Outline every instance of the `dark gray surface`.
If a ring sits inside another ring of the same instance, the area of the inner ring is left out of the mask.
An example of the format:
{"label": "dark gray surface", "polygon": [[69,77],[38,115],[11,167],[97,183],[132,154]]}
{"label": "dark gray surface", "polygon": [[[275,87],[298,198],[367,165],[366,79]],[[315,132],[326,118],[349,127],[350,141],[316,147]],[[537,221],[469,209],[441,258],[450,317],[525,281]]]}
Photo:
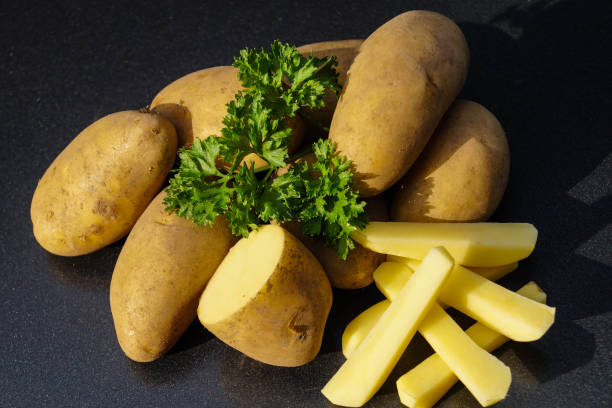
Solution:
{"label": "dark gray surface", "polygon": [[[497,115],[507,131],[513,157],[509,188],[494,220],[534,222],[541,234],[535,251],[503,284],[514,289],[533,279],[549,294],[549,303],[557,307],[557,322],[540,342],[506,345],[496,354],[512,368],[513,380],[508,397],[499,407],[612,407],[612,135],[611,128],[612,96],[612,4],[608,1],[452,1],[368,1],[305,3],[241,2],[128,2],[115,6],[102,2],[83,3],[10,1],[0,3],[0,161],[3,198],[0,210],[1,246],[0,405],[10,407],[58,406],[289,407],[328,406],[319,390],[341,364],[340,339],[343,327],[362,310],[382,297],[373,287],[353,292],[337,290],[321,353],[311,364],[298,368],[280,368],[262,365],[225,346],[195,323],[171,353],[153,364],[136,364],[124,357],[116,341],[108,301],[109,279],[122,242],[83,258],[63,258],[47,254],[33,239],[28,207],[37,181],[52,160],[81,129],[109,112],[142,107],[167,83],[196,69],[228,64],[240,48],[268,45],[275,38],[297,44],[327,40],[365,37],[383,22],[408,9],[438,10],[459,22],[470,44],[473,62],[463,96],[484,104]],[[438,406],[477,407],[477,403],[462,386],[456,386]],[[401,406],[391,380],[367,406],[374,407]],[[418,338],[391,379],[425,356],[428,347]]]}

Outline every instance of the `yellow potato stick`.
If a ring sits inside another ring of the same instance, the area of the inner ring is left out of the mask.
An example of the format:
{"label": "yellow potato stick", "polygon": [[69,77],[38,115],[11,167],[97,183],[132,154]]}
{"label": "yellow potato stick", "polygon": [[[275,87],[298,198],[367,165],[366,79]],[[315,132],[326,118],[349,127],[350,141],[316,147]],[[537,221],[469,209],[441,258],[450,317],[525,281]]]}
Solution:
{"label": "yellow potato stick", "polygon": [[[448,305],[462,312],[483,324],[507,336],[516,341],[533,341],[539,339],[550,327],[554,321],[555,309],[522,296],[472,272],[466,268],[456,265],[449,279],[441,291],[439,301]],[[388,262],[381,265],[374,273],[374,279],[378,288],[389,298],[393,298],[397,292],[411,276],[411,269],[398,263]]]}
{"label": "yellow potato stick", "polygon": [[[403,404],[412,408],[426,408],[431,407],[457,382],[458,378],[446,364],[438,354],[434,354],[398,379],[397,386],[400,399]],[[473,339],[477,345],[490,352],[496,349],[510,339],[477,322],[466,331],[469,337]],[[530,282],[521,288],[517,293],[537,301],[545,301],[546,295],[534,282]]]}
{"label": "yellow potato stick", "polygon": [[524,223],[420,223],[398,222],[371,222],[362,230],[357,230],[351,233],[351,237],[363,246],[376,252],[418,259],[423,259],[431,247],[444,246],[454,259],[456,264],[469,266],[486,267],[511,264],[529,256],[533,250],[537,239],[537,231],[532,224]]}
{"label": "yellow potato stick", "polygon": [[342,352],[347,359],[359,345],[375,325],[383,314],[391,304],[390,300],[386,299],[370,307],[353,319],[346,327],[342,336]]}
{"label": "yellow potato stick", "polygon": [[364,340],[324,387],[322,392],[333,404],[354,407],[361,406],[371,398],[383,384],[406,348],[424,317],[435,302],[441,288],[447,279],[454,265],[452,258],[444,248],[433,248],[416,271],[378,321]]}

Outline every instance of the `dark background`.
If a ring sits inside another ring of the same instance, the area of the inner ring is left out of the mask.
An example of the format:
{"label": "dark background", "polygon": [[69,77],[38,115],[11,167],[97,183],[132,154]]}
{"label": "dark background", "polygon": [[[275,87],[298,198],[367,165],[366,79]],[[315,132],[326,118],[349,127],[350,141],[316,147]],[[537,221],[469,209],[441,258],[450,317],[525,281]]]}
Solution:
{"label": "dark background", "polygon": [[[109,282],[122,241],[93,254],[71,259],[47,254],[33,239],[28,207],[38,179],[65,145],[90,123],[109,113],[146,106],[163,86],[190,72],[215,65],[227,65],[241,48],[266,46],[275,38],[298,45],[310,42],[364,37],[395,15],[411,9],[429,9],[445,14],[459,23],[471,47],[472,65],[462,96],[480,102],[496,114],[505,128],[511,146],[512,166],[508,190],[494,220],[534,222],[540,233],[536,250],[503,284],[514,290],[533,279],[549,294],[549,303],[557,307],[557,322],[539,342],[507,345],[496,353],[512,369],[513,381],[509,394],[499,407],[612,407],[612,92],[612,1],[445,1],[243,2],[106,2],[42,2],[4,0],[0,4],[0,173],[3,195],[0,210],[1,252],[0,405],[8,407],[58,406],[289,407],[329,406],[319,391],[341,364],[340,339],[343,327],[358,313],[382,297],[373,287],[357,291],[336,291],[321,354],[310,364],[295,369],[261,365],[224,345],[195,323],[169,355],[149,364],[134,363],[124,357],[116,341],[108,300]],[[393,380],[427,354],[427,347],[419,337],[389,381],[368,405],[372,407],[400,407]],[[476,400],[459,384],[438,405],[444,407],[477,407]]]}

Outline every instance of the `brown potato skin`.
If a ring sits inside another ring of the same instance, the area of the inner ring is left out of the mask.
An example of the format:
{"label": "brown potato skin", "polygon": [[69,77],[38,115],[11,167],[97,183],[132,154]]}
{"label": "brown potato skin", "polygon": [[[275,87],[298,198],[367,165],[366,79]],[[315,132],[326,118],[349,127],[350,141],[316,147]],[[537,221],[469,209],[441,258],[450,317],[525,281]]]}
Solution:
{"label": "brown potato skin", "polygon": [[151,203],[136,224],[127,239],[117,261],[112,277],[110,289],[110,305],[118,341],[125,354],[134,361],[147,362],[155,360],[164,354],[173,346],[195,318],[199,298],[206,284],[234,242],[233,238],[225,220],[219,216],[211,227],[204,227],[165,211],[163,201],[166,193],[162,190]]}
{"label": "brown potato skin", "polygon": [[171,123],[159,115],[153,113],[134,111],[124,111],[111,114],[96,121],[81,132],[55,159],[39,181],[31,202],[31,216],[34,236],[41,246],[51,253],[66,256],[76,256],[90,253],[114,242],[126,235],[162,185],[175,160],[177,144],[177,135]]}
{"label": "brown potato skin", "polygon": [[[320,350],[324,328],[332,303],[332,291],[328,278],[314,255],[295,236],[284,230],[284,249],[277,267],[264,286],[251,301],[230,316],[223,320],[213,324],[202,321],[200,309],[204,307],[201,301],[198,311],[198,315],[203,325],[223,342],[252,358],[267,364],[288,367],[300,366],[313,360]],[[282,228],[275,225],[267,225],[266,227]]]}
{"label": "brown potato skin", "polygon": [[429,222],[474,222],[487,220],[495,210],[501,200],[508,181],[510,165],[510,154],[507,140],[501,125],[494,115],[478,103],[464,100],[459,100],[454,103],[446,114],[418,160],[398,184],[398,188],[392,201],[392,221]]}
{"label": "brown potato skin", "polygon": [[[373,272],[381,263],[385,261],[386,255],[374,252],[355,242],[355,248],[349,251],[346,260],[342,259],[333,248],[328,247],[319,239],[312,238],[302,232],[299,224],[296,220],[282,224],[285,228],[297,237],[317,257],[329,279],[332,287],[344,289],[357,289],[365,287],[373,282]],[[365,199],[367,203],[365,209],[371,221],[388,221],[389,217],[387,208],[387,204],[381,195]]]}
{"label": "brown potato skin", "polygon": [[367,197],[379,194],[400,179],[416,159],[433,133],[444,113],[454,100],[462,87],[466,77],[469,63],[469,49],[460,28],[448,18],[436,13],[427,11],[410,11],[397,16],[380,27],[365,40],[348,72],[348,76],[333,117],[330,129],[330,140],[337,143],[338,151],[353,162],[357,187],[361,196]]}
{"label": "brown potato skin", "polygon": [[[300,53],[306,57],[314,56],[320,58],[336,55],[338,64],[335,68],[339,75],[337,80],[342,87],[346,80],[348,70],[356,56],[360,46],[363,42],[362,38],[345,40],[320,42],[303,45],[297,48]],[[333,114],[338,101],[338,97],[334,91],[328,91],[324,98],[325,106],[319,109],[303,108],[300,112],[313,120],[326,127],[330,126]],[[307,118],[305,121],[307,127],[306,136],[310,142],[319,137],[326,136],[325,132],[318,126],[311,124]]]}
{"label": "brown potato skin", "polygon": [[[192,144],[195,138],[203,140],[212,135],[221,135],[221,131],[224,126],[222,122],[227,113],[227,104],[234,99],[235,94],[242,89],[242,85],[237,76],[238,70],[231,66],[218,66],[197,71],[184,76],[169,84],[157,94],[151,103],[151,110],[160,114],[173,123],[176,128],[179,140],[179,147]],[[291,127],[292,131],[290,146],[290,153],[300,146],[304,133],[304,124],[302,118],[296,117],[287,119],[286,126]],[[255,161],[255,168],[268,163],[253,154],[244,159]]]}

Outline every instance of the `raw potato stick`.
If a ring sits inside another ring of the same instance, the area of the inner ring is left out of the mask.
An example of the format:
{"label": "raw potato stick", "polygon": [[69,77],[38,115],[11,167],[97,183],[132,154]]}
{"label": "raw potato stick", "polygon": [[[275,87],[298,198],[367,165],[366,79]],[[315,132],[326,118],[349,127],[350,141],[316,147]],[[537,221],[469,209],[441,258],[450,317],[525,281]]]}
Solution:
{"label": "raw potato stick", "polygon": [[417,328],[435,301],[441,288],[447,279],[454,263],[447,251],[442,248],[433,248],[413,276],[402,289],[395,300],[385,312],[367,337],[324,387],[321,391],[333,404],[354,407],[361,406],[371,398],[382,385],[403,353],[415,333]]}
{"label": "raw potato stick", "polygon": [[533,225],[526,223],[420,223],[398,222],[370,222],[365,229],[355,231],[350,234],[352,238],[363,246],[377,252],[417,259],[422,259],[432,247],[444,246],[455,260],[456,264],[469,266],[486,267],[510,264],[525,258],[530,255],[536,245],[537,231]]}
{"label": "raw potato stick", "polygon": [[[426,408],[431,407],[459,380],[438,354],[434,354],[398,379],[397,386],[400,399],[403,404],[412,408]],[[466,332],[479,346],[490,352],[496,349],[510,339],[488,328],[480,323],[475,323]],[[542,303],[546,302],[546,295],[534,282],[530,282],[516,292],[522,295]]]}
{"label": "raw potato stick", "polygon": [[[474,273],[463,267],[456,265],[453,270],[450,277],[440,293],[440,301],[460,311],[492,329],[505,335],[513,340],[525,342],[539,339],[550,327],[554,321],[555,309],[534,301],[509,290]],[[396,263],[379,267],[374,273],[374,278],[378,288],[391,300],[400,289],[411,276],[411,270],[403,265]],[[378,283],[384,281],[384,286]]]}

